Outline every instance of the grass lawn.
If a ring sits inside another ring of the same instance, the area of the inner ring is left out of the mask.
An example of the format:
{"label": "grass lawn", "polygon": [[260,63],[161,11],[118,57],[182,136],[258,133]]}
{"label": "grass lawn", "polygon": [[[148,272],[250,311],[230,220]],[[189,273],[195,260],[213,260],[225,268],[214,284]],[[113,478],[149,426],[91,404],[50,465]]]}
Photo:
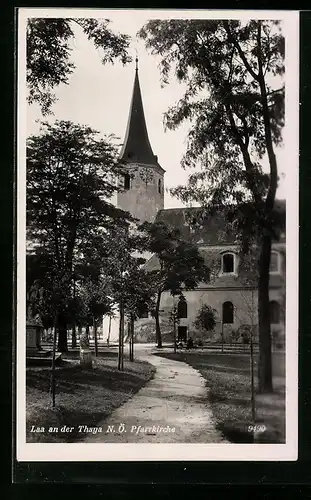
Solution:
{"label": "grass lawn", "polygon": [[[252,424],[251,417],[250,361],[248,354],[235,354],[194,352],[186,353],[164,353],[159,355],[187,363],[199,371],[206,381],[208,389],[208,398],[211,405],[216,426],[230,442],[251,442],[252,436],[248,431],[248,426]],[[256,394],[256,419],[258,423],[264,424],[266,429],[263,433],[257,434],[256,442],[275,443],[285,443],[285,355],[281,353],[273,353],[274,392],[270,394]]]}
{"label": "grass lawn", "polygon": [[[78,433],[78,425],[95,426],[115,409],[120,406],[151,379],[155,371],[154,367],[148,363],[135,361],[131,362],[124,360],[124,371],[117,371],[117,353],[100,353],[99,357],[94,359],[93,369],[81,369],[78,358],[78,353],[66,355],[62,365],[56,368],[56,407],[52,409],[50,390],[50,367],[31,367],[26,370],[26,436],[27,442],[75,442],[84,437],[85,433]],[[48,427],[56,427],[60,428],[64,425],[75,428],[72,433],[47,433]],[[31,426],[44,427],[45,432],[30,432]]]}

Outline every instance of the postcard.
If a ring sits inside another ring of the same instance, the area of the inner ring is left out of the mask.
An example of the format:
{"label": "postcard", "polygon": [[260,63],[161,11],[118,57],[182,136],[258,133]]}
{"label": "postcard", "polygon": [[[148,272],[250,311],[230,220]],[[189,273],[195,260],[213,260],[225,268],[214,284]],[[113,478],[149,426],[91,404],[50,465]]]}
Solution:
{"label": "postcard", "polygon": [[255,11],[22,8],[18,10],[17,67],[17,214],[16,457],[19,462],[66,461],[289,461],[297,460],[298,424],[298,306],[299,13],[295,11]]}

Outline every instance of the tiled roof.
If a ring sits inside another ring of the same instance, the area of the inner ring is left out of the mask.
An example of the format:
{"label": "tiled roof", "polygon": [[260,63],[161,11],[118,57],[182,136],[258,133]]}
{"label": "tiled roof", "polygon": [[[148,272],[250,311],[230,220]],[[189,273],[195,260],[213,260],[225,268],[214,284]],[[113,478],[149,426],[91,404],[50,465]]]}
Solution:
{"label": "tiled roof", "polygon": [[[179,229],[183,237],[199,245],[201,254],[204,258],[205,263],[211,270],[211,278],[209,283],[199,285],[208,288],[228,288],[247,287],[257,286],[257,279],[254,270],[256,266],[254,260],[252,264],[243,264],[241,259],[238,268],[237,276],[225,274],[221,275],[220,271],[221,267],[221,253],[224,251],[232,251],[238,255],[239,251],[235,234],[225,232],[225,220],[221,210],[216,214],[205,218],[203,222],[193,227],[191,222],[200,215],[201,208],[192,208],[162,209],[157,216],[157,221],[161,221],[170,226]],[[285,234],[282,234],[279,242],[284,243],[284,248],[280,247],[280,253],[283,254],[282,263],[283,267],[280,274],[270,274],[270,288],[285,286]],[[146,270],[151,270],[159,268],[159,260],[154,254],[145,265]],[[285,213],[285,201],[279,200],[276,204],[276,210]],[[256,254],[251,259],[257,259]]]}
{"label": "tiled roof", "polygon": [[[159,211],[157,215],[157,221],[162,221],[167,225],[175,228],[179,230],[184,238],[193,242],[199,245],[230,245],[237,243],[237,238],[235,232],[225,231],[226,223],[222,209],[220,207],[219,212],[205,217],[202,221],[201,214],[201,208],[192,207],[190,208],[184,208],[164,209]],[[276,203],[276,211],[285,212],[285,201],[279,199]],[[285,241],[285,236],[281,239]]]}
{"label": "tiled roof", "polygon": [[184,238],[198,244],[206,244],[213,245],[218,244],[221,242],[231,244],[235,242],[236,238],[234,234],[228,234],[224,235],[225,221],[221,214],[215,215],[206,219],[196,227],[192,224],[196,217],[199,217],[200,208],[178,208],[174,209],[165,209],[158,211],[157,220],[163,222],[167,225],[175,228],[179,230]]}

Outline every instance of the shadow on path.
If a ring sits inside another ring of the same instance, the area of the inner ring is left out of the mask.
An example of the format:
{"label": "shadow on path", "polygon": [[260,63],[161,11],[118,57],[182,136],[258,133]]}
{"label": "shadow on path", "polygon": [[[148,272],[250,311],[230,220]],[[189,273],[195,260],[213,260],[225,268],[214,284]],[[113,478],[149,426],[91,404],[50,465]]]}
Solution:
{"label": "shadow on path", "polygon": [[88,435],[83,442],[138,443],[215,443],[226,442],[216,427],[212,417],[211,409],[206,397],[207,393],[205,381],[198,371],[185,363],[160,357],[143,351],[139,356],[139,360],[147,361],[156,367],[156,372],[153,378],[142,389],[123,405],[112,413],[109,417],[98,424],[104,432],[94,435]]}

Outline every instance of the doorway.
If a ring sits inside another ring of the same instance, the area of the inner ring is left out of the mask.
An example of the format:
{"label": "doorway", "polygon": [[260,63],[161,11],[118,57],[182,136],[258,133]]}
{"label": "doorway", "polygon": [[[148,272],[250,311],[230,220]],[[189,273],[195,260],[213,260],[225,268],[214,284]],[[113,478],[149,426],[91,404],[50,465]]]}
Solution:
{"label": "doorway", "polygon": [[187,342],[187,326],[178,326],[178,342]]}

